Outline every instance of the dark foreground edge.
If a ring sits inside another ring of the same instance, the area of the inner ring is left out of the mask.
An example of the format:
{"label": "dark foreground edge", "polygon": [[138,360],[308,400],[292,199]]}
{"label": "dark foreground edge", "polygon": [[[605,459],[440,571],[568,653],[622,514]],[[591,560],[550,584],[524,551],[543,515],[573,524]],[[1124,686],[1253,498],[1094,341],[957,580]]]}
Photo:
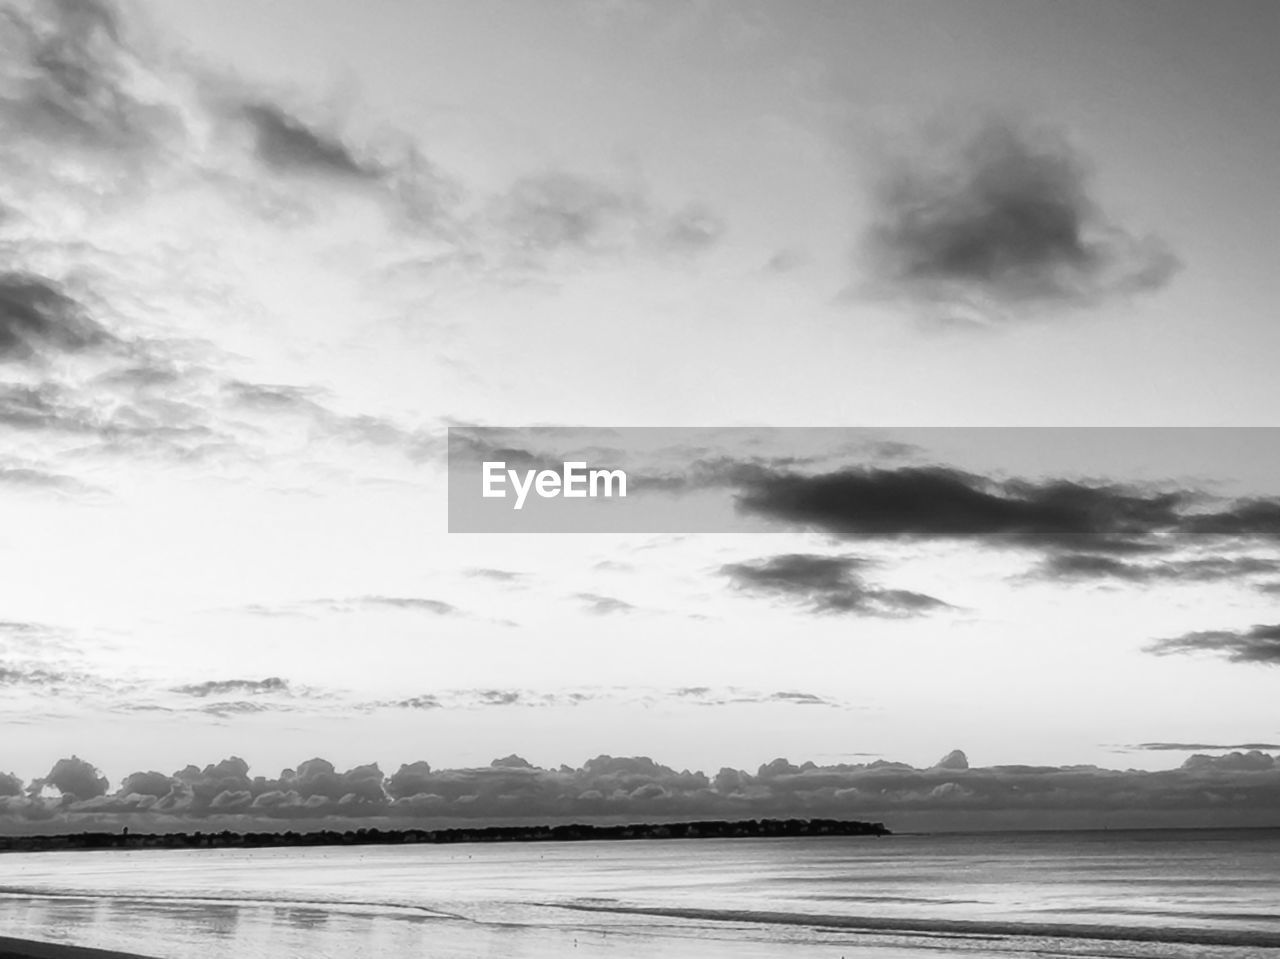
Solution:
{"label": "dark foreground edge", "polygon": [[147,959],[137,954],[127,953],[61,944],[4,937],[0,937],[0,959]]}

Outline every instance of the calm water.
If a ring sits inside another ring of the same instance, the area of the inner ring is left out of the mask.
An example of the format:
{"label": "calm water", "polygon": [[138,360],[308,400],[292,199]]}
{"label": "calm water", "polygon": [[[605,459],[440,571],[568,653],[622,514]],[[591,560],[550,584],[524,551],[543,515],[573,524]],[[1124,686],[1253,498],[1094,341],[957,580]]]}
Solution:
{"label": "calm water", "polygon": [[356,959],[411,956],[435,959],[577,957],[862,957],[866,959],[1038,956],[1141,957],[1280,957],[1280,831],[1130,832],[587,843],[13,854],[0,855],[0,934],[130,950],[166,959]]}

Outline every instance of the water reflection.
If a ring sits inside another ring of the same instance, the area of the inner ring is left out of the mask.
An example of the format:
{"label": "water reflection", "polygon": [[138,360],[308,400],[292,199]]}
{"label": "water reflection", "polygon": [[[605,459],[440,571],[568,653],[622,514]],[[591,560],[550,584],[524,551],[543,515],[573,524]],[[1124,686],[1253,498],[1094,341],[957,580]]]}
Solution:
{"label": "water reflection", "polygon": [[176,900],[130,899],[103,900],[109,911],[106,922],[123,925],[140,919],[179,924],[201,938],[233,938],[237,933],[242,910],[233,904]]}
{"label": "water reflection", "polygon": [[276,922],[302,929],[313,930],[319,930],[328,924],[331,918],[330,914],[320,909],[291,907],[278,907],[273,910]]}

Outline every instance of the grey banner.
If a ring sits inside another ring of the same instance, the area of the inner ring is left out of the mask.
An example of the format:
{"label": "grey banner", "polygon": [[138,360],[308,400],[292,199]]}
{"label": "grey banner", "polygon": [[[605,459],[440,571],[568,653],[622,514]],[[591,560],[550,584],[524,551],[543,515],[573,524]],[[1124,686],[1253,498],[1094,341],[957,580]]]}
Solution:
{"label": "grey banner", "polygon": [[1159,540],[1195,535],[1272,537],[1280,534],[1280,428],[676,428],[456,427],[449,430],[449,530],[456,533],[720,533],[811,530],[834,536],[1005,536],[1011,539],[1086,535],[1116,551],[1138,551]]}

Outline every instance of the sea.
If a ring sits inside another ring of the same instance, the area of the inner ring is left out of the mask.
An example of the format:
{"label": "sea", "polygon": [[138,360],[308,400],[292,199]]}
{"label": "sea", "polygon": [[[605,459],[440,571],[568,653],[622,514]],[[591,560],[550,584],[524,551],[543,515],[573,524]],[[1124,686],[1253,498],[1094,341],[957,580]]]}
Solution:
{"label": "sea", "polygon": [[114,949],[164,959],[440,959],[581,957],[703,959],[900,959],[1044,957],[1280,957],[1280,830],[1115,830],[1079,832],[902,835],[861,837],[638,841],[15,853],[0,855],[0,935]]}

